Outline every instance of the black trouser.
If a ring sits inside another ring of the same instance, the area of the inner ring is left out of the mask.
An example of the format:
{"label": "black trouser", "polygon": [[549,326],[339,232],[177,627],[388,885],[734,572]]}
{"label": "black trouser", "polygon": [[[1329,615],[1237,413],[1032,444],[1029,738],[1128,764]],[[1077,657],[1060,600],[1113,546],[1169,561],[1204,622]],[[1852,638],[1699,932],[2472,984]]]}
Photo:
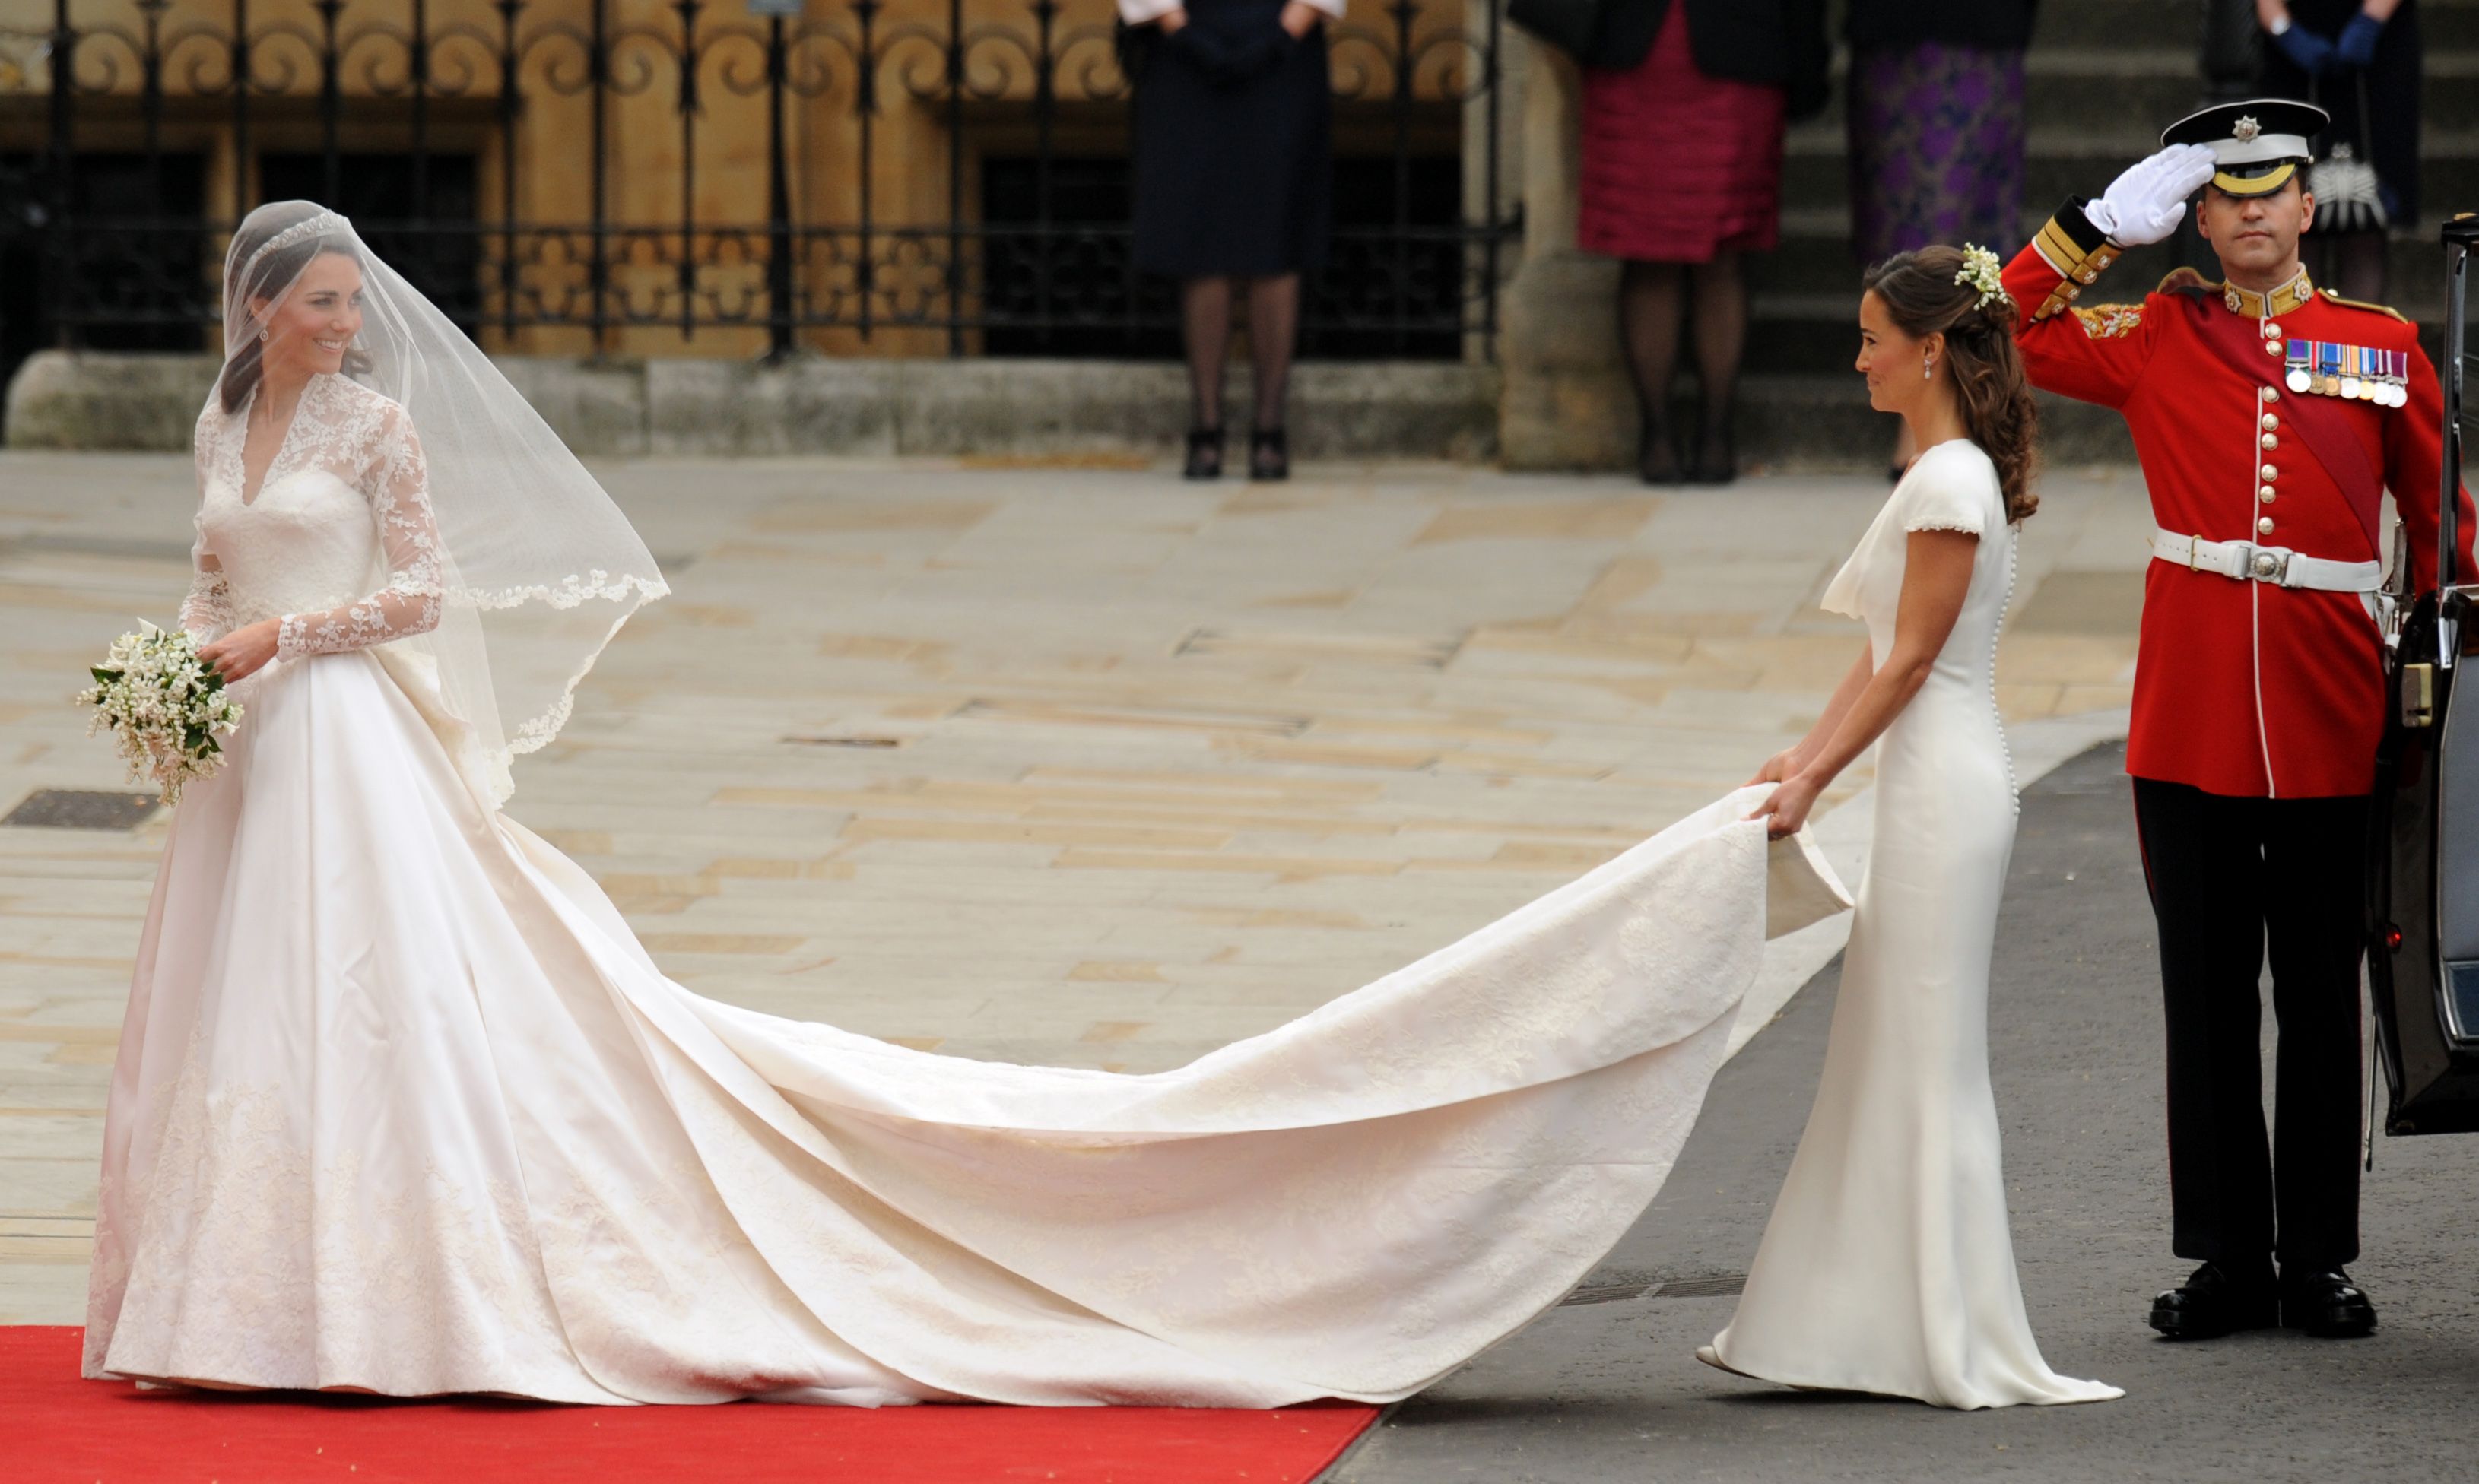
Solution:
{"label": "black trouser", "polygon": [[[2159,926],[2167,1039],[2167,1094],[2175,1253],[2252,1270],[2274,1255],[2295,1274],[2338,1267],[2356,1258],[2362,1062],[2360,995],[2367,798],[2267,799],[2216,796],[2189,786],[2136,778],[2133,786],[2147,878]],[[2278,1033],[2273,1142],[2268,1150],[2262,1106],[2259,982],[2268,944]]]}

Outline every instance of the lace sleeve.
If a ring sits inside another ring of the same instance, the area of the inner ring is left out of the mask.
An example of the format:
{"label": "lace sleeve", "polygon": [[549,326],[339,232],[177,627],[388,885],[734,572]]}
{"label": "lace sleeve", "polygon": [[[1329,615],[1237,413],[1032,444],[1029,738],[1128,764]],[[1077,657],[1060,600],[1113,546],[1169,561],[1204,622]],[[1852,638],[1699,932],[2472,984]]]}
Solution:
{"label": "lace sleeve", "polygon": [[202,529],[192,547],[193,573],[192,585],[179,609],[178,624],[194,640],[201,643],[226,635],[237,626],[231,591],[217,555],[207,548]]}
{"label": "lace sleeve", "polygon": [[388,576],[385,587],[354,602],[326,611],[284,615],[278,624],[278,658],[358,650],[429,631],[438,626],[444,590],[442,561],[422,448],[403,410],[391,406],[380,428],[374,452],[361,482],[380,537]]}

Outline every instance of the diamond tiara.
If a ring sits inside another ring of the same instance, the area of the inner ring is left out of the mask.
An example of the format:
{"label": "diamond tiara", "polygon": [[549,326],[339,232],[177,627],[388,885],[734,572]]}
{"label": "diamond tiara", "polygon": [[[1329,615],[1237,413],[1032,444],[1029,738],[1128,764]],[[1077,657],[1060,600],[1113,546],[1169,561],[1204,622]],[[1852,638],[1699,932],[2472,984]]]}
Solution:
{"label": "diamond tiara", "polygon": [[268,253],[313,237],[321,237],[349,230],[349,221],[342,214],[323,208],[316,214],[281,230],[259,245],[243,263],[239,280],[245,282],[258,261]]}

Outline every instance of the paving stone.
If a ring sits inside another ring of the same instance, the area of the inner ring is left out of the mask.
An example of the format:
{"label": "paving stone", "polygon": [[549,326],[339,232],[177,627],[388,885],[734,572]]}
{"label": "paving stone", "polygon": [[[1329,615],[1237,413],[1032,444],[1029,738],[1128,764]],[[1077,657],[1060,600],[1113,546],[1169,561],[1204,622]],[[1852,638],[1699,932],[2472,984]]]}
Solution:
{"label": "paving stone", "polygon": [[[1155,470],[1007,469],[874,459],[718,462],[646,457],[595,466],[671,570],[676,595],[627,626],[580,691],[575,720],[556,744],[520,764],[511,814],[598,875],[666,970],[702,994],[950,1054],[1146,1072],[1281,1023],[1484,924],[1734,786],[1808,724],[1862,644],[1860,627],[1813,602],[1884,495],[1877,480],[1779,477],[1657,497],[1623,479],[1512,476],[1453,465],[1304,466],[1290,485],[1192,487]],[[0,1219],[90,1218],[100,1111],[166,813],[129,831],[0,829]],[[167,622],[185,587],[192,491],[186,458],[0,454],[0,806],[45,788],[129,792],[112,753],[66,702],[86,663],[140,615]],[[2030,721],[2124,706],[2147,524],[2139,479],[2055,470],[2022,545],[2021,628],[2001,647],[2002,705]],[[0,1321],[74,1322],[82,1311],[84,1228],[0,1233]],[[1828,794],[1829,806],[1865,788],[1864,763]]]}

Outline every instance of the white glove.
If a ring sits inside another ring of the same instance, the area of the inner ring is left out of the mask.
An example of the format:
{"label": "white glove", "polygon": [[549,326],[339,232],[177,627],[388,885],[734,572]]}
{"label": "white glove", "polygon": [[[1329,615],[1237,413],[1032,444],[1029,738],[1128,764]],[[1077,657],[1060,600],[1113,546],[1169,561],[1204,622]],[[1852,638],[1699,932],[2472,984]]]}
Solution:
{"label": "white glove", "polygon": [[2211,146],[2198,143],[2168,146],[2127,169],[2114,180],[2101,198],[2086,205],[2083,213],[2092,225],[2123,246],[2156,243],[2171,236],[2185,216],[2186,199],[2211,179],[2216,167]]}

